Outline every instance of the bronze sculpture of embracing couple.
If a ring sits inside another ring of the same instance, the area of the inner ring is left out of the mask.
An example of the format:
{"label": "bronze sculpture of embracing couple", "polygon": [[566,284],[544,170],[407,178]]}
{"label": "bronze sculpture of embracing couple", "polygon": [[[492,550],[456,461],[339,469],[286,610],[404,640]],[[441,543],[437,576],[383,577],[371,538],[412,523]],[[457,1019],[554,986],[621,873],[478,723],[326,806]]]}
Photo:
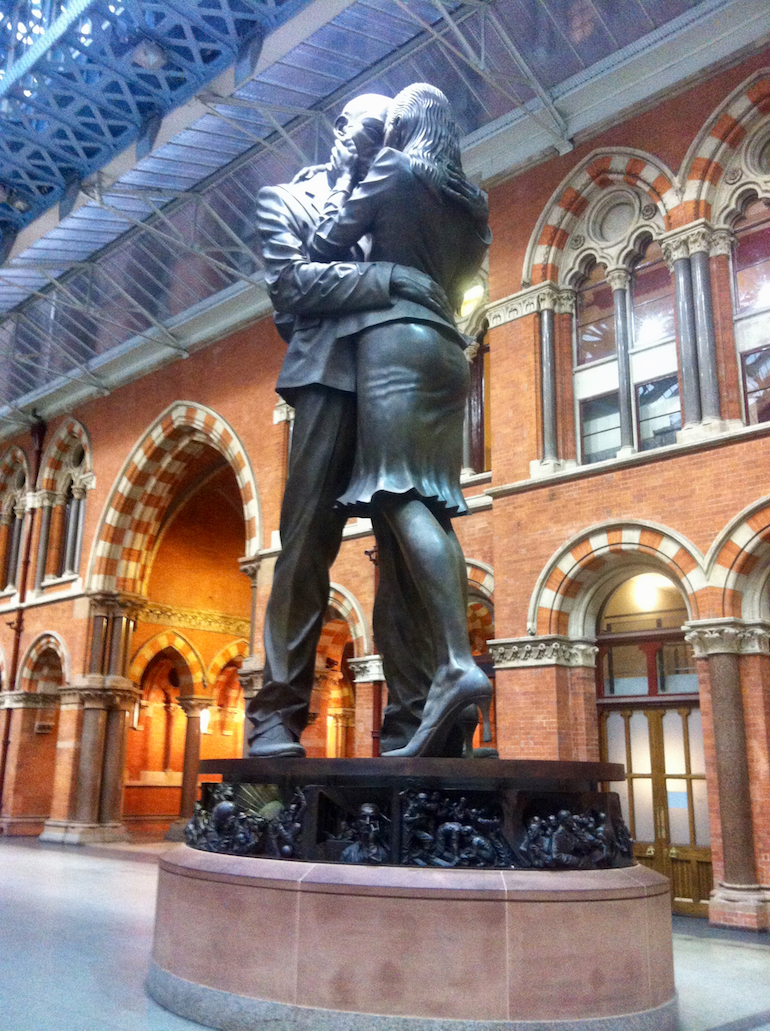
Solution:
{"label": "bronze sculpture of embracing couple", "polygon": [[340,548],[344,523],[351,513],[371,517],[379,554],[379,585],[373,613],[374,636],[382,659],[389,696],[380,736],[382,755],[435,756],[458,754],[457,719],[470,704],[481,710],[488,741],[491,684],[471,655],[466,624],[467,580],[464,557],[450,519],[467,511],[460,485],[463,423],[470,373],[453,315],[490,242],[486,195],[463,176],[457,127],[444,93],[427,84],[414,84],[391,99],[370,93],[348,102],[335,124],[336,141],[328,164],[303,170],[291,183],[262,189],[258,196],[258,228],[276,323],[288,347],[276,389],[295,410],[291,456],[280,521],[281,544],[265,621],[264,686],[249,705],[251,756],[303,756],[300,736],[306,725],[318,643],[329,594],[329,570]]}

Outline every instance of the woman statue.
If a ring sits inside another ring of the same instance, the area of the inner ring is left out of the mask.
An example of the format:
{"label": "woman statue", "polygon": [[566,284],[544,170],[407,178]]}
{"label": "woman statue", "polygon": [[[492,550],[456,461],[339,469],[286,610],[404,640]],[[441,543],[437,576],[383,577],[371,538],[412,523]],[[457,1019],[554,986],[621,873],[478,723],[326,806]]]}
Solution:
{"label": "woman statue", "polygon": [[[469,368],[463,352],[464,341],[452,323],[415,303],[371,313],[357,340],[358,427],[354,468],[348,489],[338,501],[353,513],[379,516],[385,522],[418,590],[430,623],[423,631],[431,637],[435,651],[435,671],[418,729],[407,746],[384,753],[390,756],[441,755],[446,736],[462,709],[475,702],[484,718],[484,741],[489,741],[490,682],[471,656],[467,629],[467,578],[463,554],[450,519],[467,511],[460,485],[464,412],[469,386]],[[385,129],[384,145],[365,178],[356,185],[354,171],[340,179],[309,244],[313,256],[323,261],[339,260],[365,235],[372,234],[371,260],[392,262],[421,269],[443,288],[456,310],[485,253],[489,240],[486,197],[463,176],[460,157],[459,131],[443,92],[428,84],[415,84],[403,90],[393,101]],[[355,154],[351,151],[347,167],[355,166]]]}

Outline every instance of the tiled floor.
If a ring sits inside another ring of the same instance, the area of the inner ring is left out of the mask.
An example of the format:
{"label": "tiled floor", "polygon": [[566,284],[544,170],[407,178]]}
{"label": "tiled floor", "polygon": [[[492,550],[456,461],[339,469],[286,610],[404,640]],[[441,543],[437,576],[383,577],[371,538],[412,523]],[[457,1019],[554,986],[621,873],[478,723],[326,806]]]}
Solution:
{"label": "tiled floor", "polygon": [[[155,856],[167,845],[77,848],[41,845],[35,841],[0,838],[0,1031],[200,1031],[200,1026],[168,1013],[147,998],[142,987],[151,946],[156,885]],[[767,936],[710,929],[703,921],[675,920],[675,961],[682,1031],[770,1031],[770,941]]]}

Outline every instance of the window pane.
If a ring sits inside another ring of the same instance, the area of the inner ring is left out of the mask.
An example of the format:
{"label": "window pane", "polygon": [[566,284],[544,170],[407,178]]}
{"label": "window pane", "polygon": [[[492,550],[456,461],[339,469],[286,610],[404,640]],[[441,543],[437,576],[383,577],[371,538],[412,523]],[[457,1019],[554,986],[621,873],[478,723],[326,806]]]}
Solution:
{"label": "window pane", "polygon": [[689,713],[688,724],[690,758],[691,774],[705,774],[705,760],[703,742],[702,719],[700,709],[694,709]]}
{"label": "window pane", "polygon": [[770,421],[770,348],[765,348],[743,356],[746,391],[747,415],[749,424],[756,424]]}
{"label": "window pane", "polygon": [[639,421],[640,450],[647,450],[676,443],[676,433],[681,427],[681,416],[678,381],[676,375],[638,386],[637,390]]}
{"label": "window pane", "polygon": [[604,280],[605,270],[603,266],[596,265],[580,290],[578,296],[578,325],[577,364],[584,364],[614,354],[615,350],[614,304],[611,286]]}
{"label": "window pane", "polygon": [[632,278],[634,327],[634,342],[636,347],[645,347],[674,338],[674,310],[675,304],[672,277],[662,257],[659,243],[651,243],[647,249],[644,260],[636,267]]}
{"label": "window pane", "polygon": [[691,845],[690,838],[687,790],[687,781],[667,778],[666,782],[670,840],[673,845]]}
{"label": "window pane", "polygon": [[581,402],[582,455],[584,464],[588,464],[614,458],[620,446],[620,423],[618,393]]}
{"label": "window pane", "polygon": [[621,763],[625,768],[626,762],[625,723],[623,716],[619,713],[611,713],[606,722],[607,756],[607,761],[611,763]]}
{"label": "window pane", "polygon": [[606,656],[605,675],[605,690],[608,696],[648,695],[648,687],[647,664],[645,653],[635,645],[611,647]]}
{"label": "window pane", "polygon": [[743,311],[760,309],[770,307],[770,209],[762,202],[755,202],[747,210],[745,219],[736,228],[737,243],[735,253],[736,285],[736,297],[739,310]]}
{"label": "window pane", "polygon": [[681,713],[669,711],[664,714],[663,720],[664,753],[665,773],[670,774],[677,774],[681,775],[686,773],[684,741],[684,731]]}
{"label": "window pane", "polygon": [[636,774],[640,773],[644,774],[651,773],[651,760],[649,730],[649,725],[646,715],[642,712],[636,711],[630,718],[629,722],[631,749],[631,756],[632,772]]}
{"label": "window pane", "polygon": [[698,693],[698,683],[697,672],[693,650],[687,642],[664,643],[659,654],[659,692],[668,694],[683,693]]}
{"label": "window pane", "polygon": [[648,779],[638,779],[633,781],[634,819],[633,837],[638,841],[655,841],[652,798],[652,782]]}
{"label": "window pane", "polygon": [[696,841],[697,845],[706,846],[710,845],[710,833],[707,798],[706,780],[692,780]]}

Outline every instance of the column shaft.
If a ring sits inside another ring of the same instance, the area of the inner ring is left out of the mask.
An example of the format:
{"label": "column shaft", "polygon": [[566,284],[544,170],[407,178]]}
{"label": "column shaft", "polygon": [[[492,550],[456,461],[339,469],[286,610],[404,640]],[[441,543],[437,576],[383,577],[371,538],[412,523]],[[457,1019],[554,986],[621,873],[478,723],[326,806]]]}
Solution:
{"label": "column shaft", "polygon": [[6,586],[18,586],[19,561],[21,548],[21,542],[23,526],[23,514],[19,515],[17,512],[12,525],[9,559],[7,565],[7,577]]}
{"label": "column shaft", "polygon": [[186,730],[180,808],[180,818],[191,819],[197,795],[197,777],[200,754],[200,710],[188,712]]}
{"label": "column shaft", "polygon": [[619,407],[621,442],[621,448],[633,448],[633,402],[631,388],[627,303],[626,288],[613,290],[616,345],[618,364]]}
{"label": "column shaft", "polygon": [[126,712],[121,706],[108,710],[106,722],[104,761],[99,808],[99,823],[115,823],[121,820],[123,776],[125,758]]}
{"label": "column shaft", "polygon": [[106,709],[87,707],[83,711],[78,777],[77,796],[75,808],[75,820],[80,823],[93,824],[98,821],[107,716]]}
{"label": "column shaft", "polygon": [[556,405],[555,335],[554,320],[554,311],[550,308],[545,308],[540,311],[542,398],[542,417],[543,461],[558,461]]}
{"label": "column shaft", "polygon": [[67,522],[67,532],[65,546],[65,551],[64,572],[69,573],[73,572],[75,567],[75,556],[77,544],[77,533],[79,522],[79,510],[81,503],[79,498],[73,497],[71,503],[69,518]]}
{"label": "column shaft", "polygon": [[710,260],[708,252],[700,250],[690,254],[697,348],[702,419],[719,419],[721,415],[717,367],[710,270]]}
{"label": "column shaft", "polygon": [[713,654],[708,656],[713,716],[714,737],[725,877],[725,883],[735,885],[755,885],[757,881],[756,872],[750,798],[750,788],[744,717],[738,656],[734,654]]}
{"label": "column shaft", "polygon": [[680,349],[680,362],[683,391],[682,402],[683,406],[684,424],[700,423],[702,417],[700,397],[696,330],[690,257],[679,257],[674,262],[674,268],[677,320]]}
{"label": "column shaft", "polygon": [[11,535],[11,523],[8,517],[4,516],[0,522],[0,590],[5,586],[6,580],[5,576],[9,554]]}
{"label": "column shaft", "polygon": [[44,504],[42,509],[37,554],[34,581],[34,587],[37,591],[41,586],[44,577],[49,537],[49,533],[51,518],[51,508],[50,504]]}

